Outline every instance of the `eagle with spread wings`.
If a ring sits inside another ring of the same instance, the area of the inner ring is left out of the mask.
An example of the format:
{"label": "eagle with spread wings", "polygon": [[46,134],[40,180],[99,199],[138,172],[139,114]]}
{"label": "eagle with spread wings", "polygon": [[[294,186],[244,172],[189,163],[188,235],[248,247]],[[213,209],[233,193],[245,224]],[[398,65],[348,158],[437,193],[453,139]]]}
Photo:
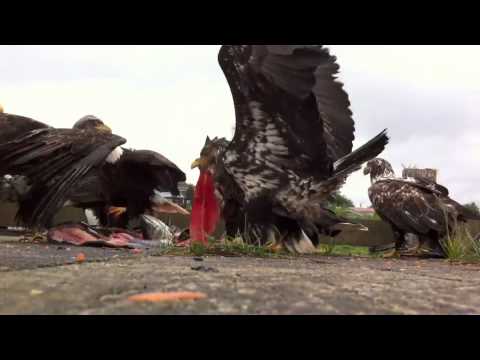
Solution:
{"label": "eagle with spread wings", "polygon": [[[222,214],[229,232],[240,231],[248,241],[263,244],[278,241],[294,252],[308,252],[316,245],[321,234],[336,234],[335,226],[347,222],[325,207],[326,200],[343,185],[350,174],[360,169],[362,164],[375,157],[383,151],[389,140],[385,130],[357,150],[352,152],[355,128],[348,96],[340,82],[336,78],[339,68],[335,58],[324,46],[286,45],[225,45],[220,49],[219,62],[230,86],[234,102],[236,118],[235,134],[231,141],[216,138],[212,140],[208,138],[199,158],[192,164],[192,168],[198,167],[201,173],[192,212],[191,239],[204,239]],[[204,190],[213,188],[216,194]]]}

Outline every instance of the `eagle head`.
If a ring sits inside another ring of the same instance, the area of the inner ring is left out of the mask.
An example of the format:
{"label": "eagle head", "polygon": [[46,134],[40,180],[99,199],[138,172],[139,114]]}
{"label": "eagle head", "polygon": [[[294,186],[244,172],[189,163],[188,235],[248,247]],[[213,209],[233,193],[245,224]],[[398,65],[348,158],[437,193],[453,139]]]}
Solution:
{"label": "eagle head", "polygon": [[216,138],[212,140],[208,136],[198,159],[193,162],[192,169],[199,167],[200,172],[200,176],[196,186],[192,208],[190,228],[190,233],[192,241],[208,244],[207,237],[211,235],[215,230],[220,217],[220,205],[215,190],[216,186],[214,180],[217,164],[228,145],[227,139],[222,139]]}
{"label": "eagle head", "polygon": [[192,169],[198,168],[202,172],[209,171],[214,175],[216,165],[220,157],[223,153],[227,147],[229,143],[225,138],[217,138],[217,137],[212,140],[207,136],[207,138],[204,146],[200,153],[200,157],[193,162],[191,166]]}
{"label": "eagle head", "polygon": [[106,125],[105,125],[103,121],[96,117],[92,115],[87,115],[78,120],[74,125],[73,128],[82,130],[93,129],[99,132],[102,132],[111,134],[112,130]]}
{"label": "eagle head", "polygon": [[395,175],[392,167],[390,163],[384,159],[378,158],[369,161],[366,165],[364,169],[364,175],[370,175],[372,180],[379,178],[393,177]]}

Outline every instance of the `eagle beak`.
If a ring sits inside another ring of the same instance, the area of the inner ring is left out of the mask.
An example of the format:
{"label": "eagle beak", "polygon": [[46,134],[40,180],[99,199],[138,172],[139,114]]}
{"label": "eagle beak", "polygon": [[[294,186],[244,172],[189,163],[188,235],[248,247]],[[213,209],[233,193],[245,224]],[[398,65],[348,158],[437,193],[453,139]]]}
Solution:
{"label": "eagle beak", "polygon": [[4,109],[2,105],[0,103],[0,113],[3,113],[4,111]]}
{"label": "eagle beak", "polygon": [[200,159],[196,159],[191,165],[191,168],[192,170],[196,168],[200,168],[200,166],[201,166],[203,162],[201,158],[198,158]]}
{"label": "eagle beak", "polygon": [[366,175],[370,174],[370,168],[366,167],[365,168],[363,172],[364,175]]}
{"label": "eagle beak", "polygon": [[111,128],[104,124],[100,124],[96,126],[95,127],[98,132],[107,133],[111,134],[112,132]]}

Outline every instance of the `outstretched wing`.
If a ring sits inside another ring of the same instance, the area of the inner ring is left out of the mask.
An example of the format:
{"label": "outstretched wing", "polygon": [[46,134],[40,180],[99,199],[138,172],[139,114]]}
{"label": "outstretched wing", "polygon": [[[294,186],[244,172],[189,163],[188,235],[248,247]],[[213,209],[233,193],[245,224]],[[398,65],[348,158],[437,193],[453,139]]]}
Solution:
{"label": "outstretched wing", "polygon": [[32,131],[23,136],[12,141],[0,145],[0,174],[22,175],[28,177],[32,183],[32,187],[26,199],[21,202],[17,217],[21,222],[30,227],[45,227],[52,218],[68,199],[68,195],[78,183],[92,168],[100,165],[115,148],[125,143],[125,139],[112,134],[71,129],[59,129],[47,128]]}
{"label": "outstretched wing", "polygon": [[327,178],[332,174],[333,163],[337,158],[351,151],[352,147],[354,128],[347,95],[334,77],[339,68],[334,59],[323,46],[265,45],[241,45],[239,46],[223,46],[219,55],[219,61],[229,83],[233,95],[236,113],[236,128],[235,135],[226,152],[225,163],[227,169],[250,198],[263,191],[274,189],[283,182],[288,181],[288,169],[303,177]]}
{"label": "outstretched wing", "polygon": [[[243,103],[242,95],[252,89],[245,82],[258,82],[260,78],[266,79],[267,87],[276,87],[287,93],[294,98],[303,101],[314,95],[315,110],[310,114],[315,118],[313,122],[322,129],[320,134],[316,128],[292,124],[293,130],[297,130],[297,135],[304,139],[312,138],[310,145],[314,147],[320,136],[325,141],[329,155],[336,160],[352,151],[355,130],[348,95],[343,88],[343,84],[336,80],[339,67],[336,61],[336,57],[330,55],[329,50],[321,46],[289,45],[244,45],[240,46],[222,46],[219,57],[220,64],[228,79],[234,96],[235,104]],[[283,105],[278,101],[277,106]]]}
{"label": "outstretched wing", "polygon": [[342,83],[336,80],[339,69],[335,56],[330,55],[329,50],[321,46],[288,45],[259,47],[254,52],[253,61],[259,71],[264,74],[285,91],[297,97],[306,98],[313,92],[315,96],[319,115],[323,123],[323,136],[326,143],[329,155],[334,161],[352,152],[355,129],[348,94],[344,91]]}
{"label": "outstretched wing", "polygon": [[11,141],[18,137],[22,136],[33,130],[48,128],[49,126],[45,124],[27,117],[4,113],[0,113],[0,143],[3,143]]}

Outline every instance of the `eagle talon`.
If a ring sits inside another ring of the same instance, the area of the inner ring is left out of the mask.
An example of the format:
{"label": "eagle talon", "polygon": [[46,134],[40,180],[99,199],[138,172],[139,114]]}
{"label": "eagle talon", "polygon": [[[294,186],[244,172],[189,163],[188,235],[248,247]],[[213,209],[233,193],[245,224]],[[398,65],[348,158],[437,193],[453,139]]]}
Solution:
{"label": "eagle talon", "polygon": [[383,258],[396,258],[400,257],[400,252],[396,249],[392,249],[385,251],[382,255]]}
{"label": "eagle talon", "polygon": [[47,241],[47,238],[44,233],[37,232],[33,233],[25,234],[20,240],[20,241],[28,243],[32,243],[45,242]]}
{"label": "eagle talon", "polygon": [[127,212],[127,209],[124,207],[110,207],[108,210],[108,215],[116,217],[116,218],[119,217]]}
{"label": "eagle talon", "polygon": [[266,245],[266,249],[271,252],[274,253],[279,253],[283,251],[284,249],[284,247],[282,243],[280,242],[275,242],[277,243],[273,243]]}

